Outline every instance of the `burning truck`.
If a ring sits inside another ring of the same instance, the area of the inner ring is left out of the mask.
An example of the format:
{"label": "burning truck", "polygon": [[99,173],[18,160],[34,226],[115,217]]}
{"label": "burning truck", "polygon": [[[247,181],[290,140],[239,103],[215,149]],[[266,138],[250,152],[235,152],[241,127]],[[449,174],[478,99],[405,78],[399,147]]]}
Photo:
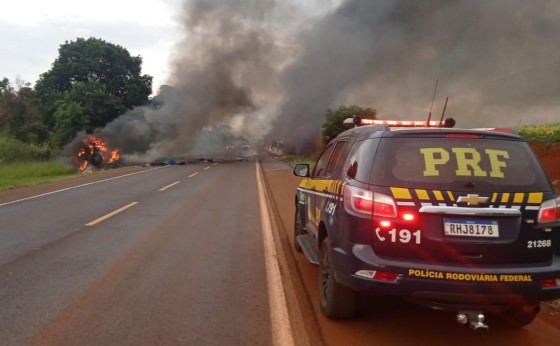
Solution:
{"label": "burning truck", "polygon": [[118,149],[113,149],[109,147],[106,141],[99,137],[94,135],[85,135],[82,139],[78,150],[71,159],[75,164],[80,172],[85,171],[88,167],[95,168],[114,168],[120,166],[122,163],[120,152]]}

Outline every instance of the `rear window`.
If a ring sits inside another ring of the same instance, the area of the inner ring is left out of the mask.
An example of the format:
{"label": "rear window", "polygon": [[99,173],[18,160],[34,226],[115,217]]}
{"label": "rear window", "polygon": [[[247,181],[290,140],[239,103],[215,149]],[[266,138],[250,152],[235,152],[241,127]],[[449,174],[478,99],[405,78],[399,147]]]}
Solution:
{"label": "rear window", "polygon": [[382,138],[375,159],[370,183],[377,185],[433,189],[485,191],[506,192],[510,191],[525,192],[550,190],[549,183],[540,165],[527,144],[521,141],[475,138],[395,138]]}

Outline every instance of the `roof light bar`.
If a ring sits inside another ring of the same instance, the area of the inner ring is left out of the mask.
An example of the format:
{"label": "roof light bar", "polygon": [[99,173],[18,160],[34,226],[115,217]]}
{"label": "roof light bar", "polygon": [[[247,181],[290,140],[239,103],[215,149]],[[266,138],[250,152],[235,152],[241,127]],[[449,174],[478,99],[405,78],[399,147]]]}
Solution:
{"label": "roof light bar", "polygon": [[344,125],[353,125],[357,126],[370,125],[385,125],[391,127],[452,127],[455,125],[455,121],[450,118],[440,121],[422,121],[414,120],[416,121],[402,120],[391,120],[369,119],[364,119],[358,116],[354,116],[353,118],[348,118],[343,121]]}

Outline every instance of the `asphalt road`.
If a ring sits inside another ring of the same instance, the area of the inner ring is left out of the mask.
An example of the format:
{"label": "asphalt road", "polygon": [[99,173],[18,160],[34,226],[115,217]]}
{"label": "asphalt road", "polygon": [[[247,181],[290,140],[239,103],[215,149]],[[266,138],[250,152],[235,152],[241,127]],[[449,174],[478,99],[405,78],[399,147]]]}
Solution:
{"label": "asphalt road", "polygon": [[147,169],[130,174],[24,200],[0,205],[0,345],[38,344],[79,345],[155,345],[170,344],[193,345],[272,345],[272,335],[256,171],[254,162],[202,164]]}

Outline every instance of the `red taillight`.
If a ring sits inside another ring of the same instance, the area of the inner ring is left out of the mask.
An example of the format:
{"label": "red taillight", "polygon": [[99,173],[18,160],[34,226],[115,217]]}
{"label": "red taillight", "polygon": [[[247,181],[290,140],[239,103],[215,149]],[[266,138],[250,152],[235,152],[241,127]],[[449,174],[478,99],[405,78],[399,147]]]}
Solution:
{"label": "red taillight", "polygon": [[551,223],[560,222],[560,197],[550,200],[546,201],[541,204],[538,216],[538,223]]}
{"label": "red taillight", "polygon": [[346,210],[363,214],[373,215],[393,218],[397,216],[396,205],[392,197],[386,195],[375,193],[369,190],[359,188],[350,186],[346,186],[344,192],[344,203]]}
{"label": "red taillight", "polygon": [[451,133],[446,135],[447,138],[480,138],[480,135],[476,134],[458,133]]}
{"label": "red taillight", "polygon": [[372,210],[373,202],[370,198],[366,197],[358,196],[353,196],[352,201],[352,205],[355,210],[360,211],[367,212],[371,212]]}
{"label": "red taillight", "polygon": [[394,204],[382,202],[383,201],[375,201],[373,204],[373,211],[375,215],[382,215],[386,216],[395,214],[395,209]]}
{"label": "red taillight", "polygon": [[344,205],[346,210],[352,213],[357,213],[371,215],[373,208],[373,192],[368,190],[358,188],[350,186],[346,186],[344,190]]}
{"label": "red taillight", "polygon": [[380,271],[368,270],[358,270],[355,274],[356,276],[363,277],[369,279],[376,279],[374,280],[393,282],[397,281],[399,277],[399,273],[389,272]]}
{"label": "red taillight", "polygon": [[372,277],[372,279],[383,281],[396,281],[398,277],[398,273],[388,272],[378,271],[374,271]]}
{"label": "red taillight", "polygon": [[390,217],[395,218],[397,214],[396,204],[393,198],[389,196],[381,194],[374,193],[373,204],[373,214],[377,216]]}
{"label": "red taillight", "polygon": [[557,279],[552,278],[548,279],[544,279],[540,280],[541,285],[543,288],[547,288],[556,287],[560,286],[560,279]]}
{"label": "red taillight", "polygon": [[415,215],[411,213],[406,213],[402,214],[402,219],[405,221],[413,221],[415,219]]}
{"label": "red taillight", "polygon": [[381,227],[386,228],[392,227],[390,226],[392,225],[391,221],[387,220],[381,220],[379,223]]}

